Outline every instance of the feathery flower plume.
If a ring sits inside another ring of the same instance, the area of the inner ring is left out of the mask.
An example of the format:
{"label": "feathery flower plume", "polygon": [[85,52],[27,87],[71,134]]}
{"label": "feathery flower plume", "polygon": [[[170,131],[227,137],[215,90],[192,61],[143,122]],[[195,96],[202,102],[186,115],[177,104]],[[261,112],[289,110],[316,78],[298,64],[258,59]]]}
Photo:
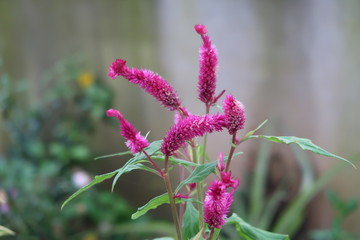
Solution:
{"label": "feathery flower plume", "polygon": [[223,171],[222,173],[221,171],[221,181],[225,187],[226,188],[232,188],[234,192],[235,190],[239,185],[239,181],[238,179],[234,179],[231,175],[231,171],[229,172],[228,173]]}
{"label": "feathery flower plume", "polygon": [[225,224],[228,212],[233,201],[233,197],[231,193],[226,191],[226,187],[222,183],[221,181],[214,180],[211,184],[207,192],[206,191],[206,196],[204,202],[204,221],[208,224],[210,228],[221,228]]}
{"label": "feathery flower plume", "polygon": [[[231,177],[231,172],[227,173],[225,172],[221,172],[221,180],[219,181],[215,179],[211,184],[206,193],[206,196],[204,202],[204,221],[208,224],[210,228],[221,228],[225,224],[228,212],[233,201],[233,195],[235,191],[239,184],[238,180]],[[226,191],[228,188],[232,188],[231,192]]]}
{"label": "feathery flower plume", "polygon": [[199,99],[207,105],[211,105],[211,104],[215,103],[216,76],[217,72],[218,62],[217,51],[216,47],[212,44],[210,39],[208,35],[206,35],[207,31],[205,26],[199,24],[194,27],[197,33],[202,37],[203,43],[199,50],[199,61],[200,69],[198,85],[198,93]]}
{"label": "feathery flower plume", "polygon": [[223,102],[223,108],[225,116],[226,122],[226,127],[231,135],[235,133],[239,130],[244,128],[245,118],[245,108],[243,104],[235,99],[232,95],[227,95],[225,100]]}
{"label": "feathery flower plume", "polygon": [[223,155],[223,154],[221,151],[219,154],[217,167],[220,172],[222,172],[225,168],[224,160]]}
{"label": "feathery flower plume", "polygon": [[175,110],[179,108],[181,104],[181,102],[177,94],[167,81],[157,74],[149,70],[133,68],[130,69],[126,64],[126,60],[118,59],[112,63],[109,68],[108,76],[114,79],[118,76],[122,76],[130,82],[136,84],[141,88],[151,95],[157,100],[165,107],[171,111]]}
{"label": "feathery flower plume", "polygon": [[135,154],[142,151],[145,147],[149,146],[149,142],[132,126],[132,124],[127,121],[118,110],[110,109],[106,112],[108,117],[114,117],[118,118],[120,125],[120,132],[122,136],[126,139],[127,139],[126,145],[130,150],[133,154]]}
{"label": "feathery flower plume", "polygon": [[166,135],[163,141],[161,148],[162,153],[168,156],[172,155],[175,151],[179,149],[186,141],[190,140],[195,137],[205,135],[206,133],[210,133],[214,131],[221,131],[224,126],[224,115],[218,114],[208,114],[203,116],[191,115],[187,117],[182,119],[177,123],[173,125]]}

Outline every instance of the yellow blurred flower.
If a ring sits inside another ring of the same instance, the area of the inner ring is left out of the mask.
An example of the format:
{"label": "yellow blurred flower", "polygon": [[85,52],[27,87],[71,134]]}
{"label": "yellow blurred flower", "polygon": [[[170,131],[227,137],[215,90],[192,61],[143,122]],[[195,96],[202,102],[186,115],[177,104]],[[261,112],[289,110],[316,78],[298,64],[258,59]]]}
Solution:
{"label": "yellow blurred flower", "polygon": [[94,80],[94,75],[88,72],[85,72],[81,74],[78,79],[78,82],[81,87],[86,88],[93,84],[93,83],[95,79]]}
{"label": "yellow blurred flower", "polygon": [[97,240],[98,239],[96,234],[92,233],[89,233],[85,235],[82,239],[83,240]]}

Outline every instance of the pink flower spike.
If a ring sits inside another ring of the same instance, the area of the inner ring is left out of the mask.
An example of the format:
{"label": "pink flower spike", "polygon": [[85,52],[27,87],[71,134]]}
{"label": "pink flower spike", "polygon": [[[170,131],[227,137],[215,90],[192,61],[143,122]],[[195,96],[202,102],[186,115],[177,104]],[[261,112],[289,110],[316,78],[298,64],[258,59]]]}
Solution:
{"label": "pink flower spike", "polygon": [[126,64],[126,60],[118,59],[110,65],[108,75],[113,79],[118,76],[122,76],[130,82],[136,84],[141,88],[151,95],[163,105],[163,106],[172,111],[177,109],[181,106],[181,102],[177,94],[167,81],[157,74],[149,70],[140,69],[134,68],[130,69]]}
{"label": "pink flower spike", "polygon": [[190,192],[194,190],[196,187],[196,183],[192,183],[188,184]]}
{"label": "pink flower spike", "polygon": [[120,76],[123,71],[124,68],[126,64],[126,61],[121,59],[118,59],[112,63],[109,68],[108,76],[114,79],[118,76]]}
{"label": "pink flower spike", "polygon": [[120,123],[120,132],[122,136],[126,139],[127,139],[126,145],[130,150],[133,154],[135,154],[142,151],[145,147],[149,146],[149,142],[142,135],[124,118],[120,112],[120,111],[112,109],[110,109],[106,112],[108,117],[117,117]]}
{"label": "pink flower spike", "polygon": [[207,33],[207,30],[205,26],[201,24],[197,24],[199,25],[195,25],[194,28],[197,33],[201,35],[203,35]]}
{"label": "pink flower spike", "polygon": [[192,139],[198,136],[202,136],[208,133],[215,131],[221,131],[225,125],[224,124],[224,115],[218,114],[210,115],[212,114],[208,114],[203,116],[191,115],[183,119],[179,120],[179,122],[172,126],[164,138],[162,143],[161,150],[164,155],[170,156],[177,150],[187,141]]}
{"label": "pink flower spike", "polygon": [[222,152],[219,153],[219,154],[217,167],[220,172],[221,172],[225,169],[224,160]]}
{"label": "pink flower spike", "polygon": [[189,196],[178,193],[176,195],[175,194],[173,198],[175,199],[178,198],[180,199],[183,198],[184,199],[188,199],[189,197]]}
{"label": "pink flower spike", "polygon": [[207,192],[206,191],[206,196],[204,202],[204,221],[208,224],[210,228],[221,228],[225,224],[228,212],[233,201],[233,197],[232,193],[226,191],[226,187],[222,183],[221,181],[214,180],[211,184]]}
{"label": "pink flower spike", "polygon": [[238,179],[234,179],[231,175],[231,171],[227,173],[225,172],[221,172],[221,181],[226,188],[232,188],[234,192],[239,185],[239,181]]}
{"label": "pink flower spike", "polygon": [[207,31],[205,25],[196,25],[195,28],[196,32],[202,36],[203,43],[199,50],[199,62],[200,68],[198,86],[198,96],[200,100],[209,106],[215,102],[216,77],[218,65],[218,61],[217,50],[215,46],[211,42],[210,38],[206,35]]}
{"label": "pink flower spike", "polygon": [[223,102],[223,108],[226,120],[226,126],[228,130],[231,135],[235,134],[238,130],[240,130],[244,128],[245,118],[245,108],[243,104],[235,99],[232,95],[227,95],[225,100]]}

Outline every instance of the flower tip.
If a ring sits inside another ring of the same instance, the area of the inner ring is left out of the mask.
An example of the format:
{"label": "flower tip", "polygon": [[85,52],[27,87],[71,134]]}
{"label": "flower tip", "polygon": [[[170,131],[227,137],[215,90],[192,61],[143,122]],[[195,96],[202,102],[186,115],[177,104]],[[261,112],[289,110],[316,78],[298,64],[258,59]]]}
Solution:
{"label": "flower tip", "polygon": [[201,24],[197,24],[199,25],[195,25],[194,28],[197,33],[201,35],[203,35],[207,33],[207,30],[205,26]]}
{"label": "flower tip", "polygon": [[110,117],[119,117],[121,115],[119,111],[114,109],[110,109],[106,111],[107,116]]}
{"label": "flower tip", "polygon": [[120,75],[123,70],[124,66],[126,65],[126,61],[122,59],[117,59],[110,65],[108,75],[110,77],[113,79]]}

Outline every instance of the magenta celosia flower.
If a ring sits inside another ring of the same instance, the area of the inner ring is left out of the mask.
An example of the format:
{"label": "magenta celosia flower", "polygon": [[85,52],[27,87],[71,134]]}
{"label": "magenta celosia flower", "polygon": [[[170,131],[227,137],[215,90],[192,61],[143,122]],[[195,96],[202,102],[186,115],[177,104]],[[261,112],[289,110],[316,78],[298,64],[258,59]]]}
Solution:
{"label": "magenta celosia flower", "polygon": [[179,122],[173,125],[173,127],[169,130],[164,139],[161,147],[162,153],[168,156],[172,155],[178,149],[187,141],[198,136],[202,136],[207,133],[210,133],[214,131],[221,131],[225,125],[224,124],[224,115],[218,114],[210,115],[212,114],[208,114],[203,116],[191,115],[183,119],[179,120]]}
{"label": "magenta celosia flower", "polygon": [[245,118],[245,109],[243,104],[235,99],[232,95],[227,95],[225,100],[223,102],[223,108],[226,120],[226,126],[229,132],[229,134],[233,135],[235,133],[239,130],[244,128]]}
{"label": "magenta celosia flower", "polygon": [[188,199],[189,197],[189,196],[178,193],[173,196],[174,200],[175,198],[184,199]]}
{"label": "magenta celosia flower", "polygon": [[[215,179],[211,184],[206,193],[206,196],[204,202],[204,221],[208,224],[210,228],[221,228],[225,224],[228,212],[233,201],[233,195],[235,191],[239,184],[238,179],[234,179],[231,175],[231,172],[227,173],[221,170],[221,177],[220,181]],[[230,192],[226,191],[231,188]]]}
{"label": "magenta celosia flower", "polygon": [[218,64],[217,50],[215,46],[212,44],[210,39],[207,33],[206,27],[203,25],[195,25],[195,29],[198,34],[202,36],[203,43],[199,51],[199,61],[200,69],[198,85],[198,94],[200,100],[206,104],[209,105],[213,104],[215,101],[216,77]]}
{"label": "magenta celosia flower", "polygon": [[219,153],[219,154],[217,167],[220,172],[221,172],[225,169],[224,160],[222,152]]}
{"label": "magenta celosia flower", "polygon": [[231,191],[235,191],[235,190],[238,186],[239,185],[239,181],[238,179],[234,179],[231,175],[231,171],[227,173],[225,172],[221,172],[221,181],[225,187],[226,188],[230,188],[234,189]]}
{"label": "magenta celosia flower", "polygon": [[175,90],[171,87],[169,83],[165,81],[162,77],[149,70],[139,69],[134,68],[130,69],[126,64],[126,60],[118,59],[110,65],[108,75],[113,79],[118,76],[122,76],[128,80],[128,81],[138,85],[141,88],[151,95],[156,99],[165,107],[172,111],[177,109],[181,106],[181,102]]}
{"label": "magenta celosia flower", "polygon": [[204,202],[204,221],[208,224],[210,228],[221,228],[225,224],[228,212],[233,201],[232,193],[226,191],[226,186],[220,181],[214,180],[211,184],[207,192],[206,191],[206,196]]}
{"label": "magenta celosia flower", "polygon": [[142,151],[145,147],[149,146],[149,142],[138,132],[137,131],[122,115],[119,111],[113,109],[109,109],[108,111],[107,109],[107,116],[112,117],[117,117],[120,123],[120,132],[122,136],[126,139],[127,139],[126,145],[130,150],[133,154],[135,154]]}
{"label": "magenta celosia flower", "polygon": [[176,111],[174,114],[174,122],[175,124],[179,122],[182,119],[191,115],[191,113],[184,107],[179,107],[179,111]]}

